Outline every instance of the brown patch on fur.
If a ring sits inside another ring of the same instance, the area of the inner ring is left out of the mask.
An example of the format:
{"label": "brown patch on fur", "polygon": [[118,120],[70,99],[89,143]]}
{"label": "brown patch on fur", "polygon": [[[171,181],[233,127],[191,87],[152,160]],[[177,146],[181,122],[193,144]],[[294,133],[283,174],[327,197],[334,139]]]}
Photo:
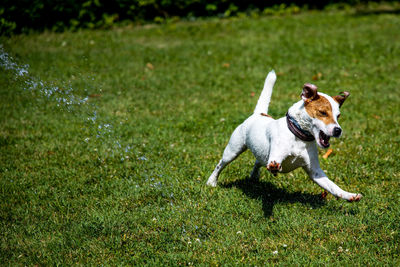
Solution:
{"label": "brown patch on fur", "polygon": [[317,96],[311,101],[306,101],[304,102],[305,108],[308,114],[313,118],[317,118],[324,122],[327,125],[335,122],[332,111],[332,108],[330,103],[328,99],[325,97],[317,94]]}
{"label": "brown patch on fur", "polygon": [[271,118],[273,117],[269,115],[264,113],[260,113],[260,115],[265,116]]}

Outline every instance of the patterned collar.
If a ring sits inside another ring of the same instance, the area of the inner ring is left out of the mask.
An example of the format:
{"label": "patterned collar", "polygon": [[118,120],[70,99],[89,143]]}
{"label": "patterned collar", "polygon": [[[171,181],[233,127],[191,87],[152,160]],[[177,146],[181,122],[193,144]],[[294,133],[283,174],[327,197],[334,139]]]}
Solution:
{"label": "patterned collar", "polygon": [[290,116],[288,112],[286,114],[287,125],[289,129],[295,136],[304,141],[314,141],[315,139],[314,137],[309,131],[303,130],[299,124],[294,118]]}

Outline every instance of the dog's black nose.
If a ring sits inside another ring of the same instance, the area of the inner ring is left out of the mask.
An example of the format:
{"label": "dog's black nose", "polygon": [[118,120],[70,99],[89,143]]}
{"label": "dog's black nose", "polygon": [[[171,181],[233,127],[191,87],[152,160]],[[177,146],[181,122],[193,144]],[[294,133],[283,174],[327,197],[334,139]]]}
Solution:
{"label": "dog's black nose", "polygon": [[335,137],[339,137],[341,135],[342,131],[342,129],[338,127],[335,127],[333,131],[333,136]]}

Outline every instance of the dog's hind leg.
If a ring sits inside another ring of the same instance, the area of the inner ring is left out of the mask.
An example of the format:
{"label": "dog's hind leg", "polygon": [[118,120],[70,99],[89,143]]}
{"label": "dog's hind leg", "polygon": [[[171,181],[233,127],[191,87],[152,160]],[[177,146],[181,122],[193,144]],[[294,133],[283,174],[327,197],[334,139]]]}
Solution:
{"label": "dog's hind leg", "polygon": [[245,146],[244,133],[243,135],[241,124],[240,126],[236,128],[231,137],[228,144],[225,149],[222,158],[217,165],[207,182],[207,185],[215,187],[217,184],[218,177],[222,170],[231,162],[247,149],[246,144]]}

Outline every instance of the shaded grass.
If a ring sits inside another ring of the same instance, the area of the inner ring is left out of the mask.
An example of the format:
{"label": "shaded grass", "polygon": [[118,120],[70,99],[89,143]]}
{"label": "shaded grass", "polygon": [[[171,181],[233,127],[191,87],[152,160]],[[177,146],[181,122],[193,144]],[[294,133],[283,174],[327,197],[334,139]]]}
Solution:
{"label": "shaded grass", "polygon": [[[398,72],[400,64],[400,36],[395,34],[400,25],[399,17],[392,14],[353,16],[336,13],[311,13],[291,17],[220,20],[137,28],[120,28],[109,31],[83,31],[75,33],[23,35],[1,40],[5,48],[22,63],[29,63],[30,76],[61,86],[69,82],[78,96],[95,95],[88,100],[90,105],[75,107],[71,112],[34,92],[23,91],[24,84],[14,78],[13,73],[2,70],[0,77],[0,118],[1,262],[10,264],[132,264],[197,265],[270,264],[295,265],[340,264],[397,265],[399,250],[399,183],[399,137],[400,101]],[[267,72],[273,68],[279,73],[270,108],[271,116],[282,117],[290,105],[298,99],[302,84],[312,81],[324,92],[332,95],[345,89],[352,94],[342,108],[341,125],[345,132],[343,138],[332,141],[334,152],[327,160],[321,160],[322,167],[338,185],[349,191],[363,193],[365,197],[359,204],[337,201],[330,196],[324,201],[319,199],[320,190],[301,170],[274,178],[263,170],[260,182],[254,183],[247,180],[253,164],[252,153],[246,152],[223,172],[220,186],[214,189],[205,187],[205,182],[216,164],[233,129],[252,112]],[[85,121],[95,108],[100,120],[113,124],[113,134],[100,140],[96,138],[96,131]],[[112,144],[116,140],[134,147],[123,161]]]}

